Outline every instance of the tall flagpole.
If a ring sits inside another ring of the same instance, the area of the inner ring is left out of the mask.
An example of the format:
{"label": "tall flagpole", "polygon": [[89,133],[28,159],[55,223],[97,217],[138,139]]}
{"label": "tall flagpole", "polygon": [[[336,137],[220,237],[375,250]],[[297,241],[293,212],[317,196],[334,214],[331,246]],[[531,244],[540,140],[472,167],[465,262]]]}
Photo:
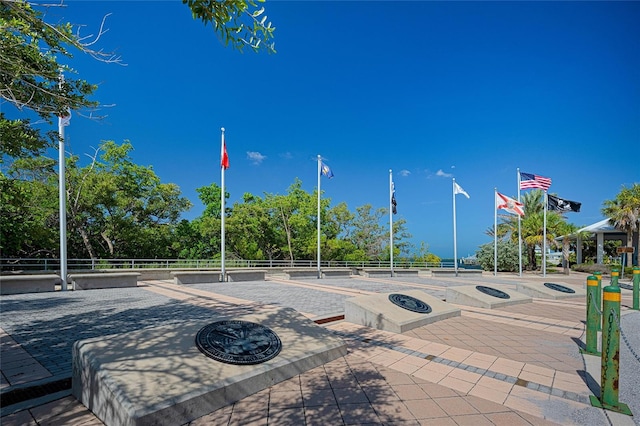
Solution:
{"label": "tall flagpole", "polygon": [[[225,172],[225,168],[221,163],[221,274],[220,281],[225,281],[226,274],[225,263]],[[224,135],[225,129],[221,127],[221,147],[222,151],[221,160],[222,161],[224,154],[225,148],[225,144]]]}
{"label": "tall flagpole", "polygon": [[544,191],[544,196],[543,200],[544,204],[543,209],[544,213],[543,238],[543,244],[542,263],[543,277],[546,277],[546,244],[547,212],[547,190]]}
{"label": "tall flagpole", "polygon": [[[59,116],[58,119],[59,146],[59,220],[60,242],[60,268],[61,288],[62,292],[67,290],[67,235],[66,212],[66,194],[65,161],[65,134],[64,129],[65,125],[63,117]],[[59,87],[62,91],[64,80],[64,75],[60,72],[59,83]]]}
{"label": "tall flagpole", "polygon": [[394,275],[394,262],[393,251],[394,247],[393,242],[393,196],[394,186],[392,176],[392,168],[389,171],[389,218],[390,228],[389,232],[390,238],[390,259],[391,277],[395,276]]}
{"label": "tall flagpole", "polygon": [[[518,215],[518,236],[519,258],[519,275],[521,278],[522,274],[522,250],[521,227],[521,217],[522,216]],[[518,202],[521,202],[520,195],[521,195],[520,190],[520,179],[521,179],[520,175],[519,168],[517,168]]]}
{"label": "tall flagpole", "polygon": [[497,196],[497,188],[494,188],[494,276],[497,276],[497,202],[496,204]]}
{"label": "tall flagpole", "polygon": [[457,278],[458,274],[457,249],[457,245],[456,224],[456,208],[455,185],[455,178],[453,178],[452,192],[453,196],[452,195],[453,201],[453,228],[454,250],[454,265],[455,275]]}
{"label": "tall flagpole", "polygon": [[317,186],[318,190],[317,197],[317,276],[319,280],[321,277],[321,252],[320,254],[321,246],[320,240],[321,236],[320,231],[321,227],[320,223],[321,219],[320,196],[321,188],[320,190],[321,182],[321,157],[319,154],[317,157],[318,164],[317,168],[318,170],[317,174],[318,182]]}

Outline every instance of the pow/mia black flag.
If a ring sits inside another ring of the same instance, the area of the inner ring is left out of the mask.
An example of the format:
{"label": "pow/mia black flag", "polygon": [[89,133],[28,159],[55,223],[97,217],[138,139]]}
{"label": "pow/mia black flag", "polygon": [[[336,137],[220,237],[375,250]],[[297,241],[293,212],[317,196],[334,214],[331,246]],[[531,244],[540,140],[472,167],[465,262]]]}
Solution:
{"label": "pow/mia black flag", "polygon": [[581,203],[573,201],[562,199],[558,197],[552,195],[548,195],[548,210],[553,211],[557,211],[561,213],[572,212],[580,212]]}
{"label": "pow/mia black flag", "polygon": [[397,204],[395,196],[395,188],[393,188],[391,201],[392,207],[392,212],[393,214],[397,214]]}

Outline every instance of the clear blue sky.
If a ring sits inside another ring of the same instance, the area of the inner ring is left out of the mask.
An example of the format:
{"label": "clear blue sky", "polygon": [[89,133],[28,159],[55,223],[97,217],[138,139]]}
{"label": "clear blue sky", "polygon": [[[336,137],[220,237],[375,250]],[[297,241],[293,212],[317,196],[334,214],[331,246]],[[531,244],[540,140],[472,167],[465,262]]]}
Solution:
{"label": "clear blue sky", "polygon": [[220,43],[211,29],[192,19],[189,8],[178,1],[69,1],[64,9],[52,9],[49,16],[84,25],[83,34],[96,33],[103,15],[111,13],[105,24],[109,30],[97,45],[104,50],[117,50],[126,66],[102,64],[78,53],[70,64],[87,80],[101,84],[94,99],[115,106],[102,110],[109,116],[99,123],[75,115],[66,131],[69,150],[78,155],[88,153],[103,140],[132,141],[135,162],[152,166],[163,182],[174,182],[195,205],[185,218],[194,219],[204,210],[195,189],[220,181],[220,128],[224,126],[231,165],[225,176],[231,204],[244,194],[284,193],[297,177],[309,192],[317,186],[316,155],[321,154],[336,176],[322,181],[322,189],[333,205],[345,201],[351,210],[368,203],[376,207],[388,207],[389,168],[393,170],[399,218],[404,218],[416,246],[422,240],[440,257],[453,257],[452,176],[472,197],[456,196],[458,254],[464,257],[492,239],[484,233],[494,221],[494,186],[502,193],[517,198],[517,169],[553,178],[550,192],[582,204],[582,212],[568,214],[569,221],[582,227],[600,220],[603,200],[614,198],[623,185],[640,182],[640,2],[504,2],[278,1],[266,3],[267,15],[276,27],[276,55],[241,53]]}

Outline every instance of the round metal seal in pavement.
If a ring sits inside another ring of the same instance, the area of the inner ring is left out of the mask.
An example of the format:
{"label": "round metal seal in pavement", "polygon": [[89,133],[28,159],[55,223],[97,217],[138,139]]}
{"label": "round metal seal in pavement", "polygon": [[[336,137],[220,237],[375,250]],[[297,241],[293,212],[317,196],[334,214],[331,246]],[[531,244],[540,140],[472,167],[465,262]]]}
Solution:
{"label": "round metal seal in pavement", "polygon": [[258,364],[272,359],[278,355],[282,348],[281,340],[275,332],[268,327],[252,322],[237,320],[225,320],[209,324],[199,330],[196,336],[196,345],[201,352],[207,356],[221,362],[237,365],[243,365]]}
{"label": "round metal seal in pavement", "polygon": [[400,307],[413,312],[427,314],[431,312],[432,308],[426,303],[418,299],[408,295],[398,294],[394,293],[389,295],[389,300],[394,304]]}
{"label": "round metal seal in pavement", "polygon": [[510,295],[500,290],[494,288],[483,286],[476,286],[476,289],[481,292],[494,297],[504,299],[510,299]]}
{"label": "round metal seal in pavement", "polygon": [[575,293],[575,290],[572,289],[562,285],[554,283],[544,283],[544,286],[550,289],[561,292],[566,293]]}

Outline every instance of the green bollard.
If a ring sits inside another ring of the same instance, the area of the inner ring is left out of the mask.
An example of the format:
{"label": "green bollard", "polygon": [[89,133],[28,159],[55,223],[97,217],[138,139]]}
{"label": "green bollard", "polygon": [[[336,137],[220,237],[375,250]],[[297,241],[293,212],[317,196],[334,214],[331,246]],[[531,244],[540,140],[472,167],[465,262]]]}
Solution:
{"label": "green bollard", "polygon": [[595,294],[597,291],[597,286],[598,282],[596,276],[589,276],[587,279],[587,309],[586,332],[586,348],[579,351],[584,354],[600,355],[597,349],[598,324],[600,323],[600,319],[599,308],[596,307],[596,299]]}
{"label": "green bollard", "polygon": [[633,270],[633,310],[640,310],[640,267],[634,267]]}
{"label": "green bollard", "polygon": [[[602,273],[598,271],[594,273],[594,274],[598,281],[597,285],[596,298],[595,298],[598,311],[601,311],[602,307],[602,299],[601,301],[602,295]],[[597,330],[600,331],[602,330],[601,326],[601,322],[599,318],[598,323]]]}
{"label": "green bollard", "polygon": [[617,269],[613,269],[611,272],[611,281],[610,285],[613,287],[619,287],[618,282],[619,276],[619,272]]}
{"label": "green bollard", "polygon": [[629,415],[633,415],[628,405],[618,402],[619,388],[620,333],[619,324],[620,312],[621,292],[619,287],[608,286],[603,289],[603,321],[601,367],[601,386],[599,399],[594,396],[590,396],[591,403],[594,406]]}

